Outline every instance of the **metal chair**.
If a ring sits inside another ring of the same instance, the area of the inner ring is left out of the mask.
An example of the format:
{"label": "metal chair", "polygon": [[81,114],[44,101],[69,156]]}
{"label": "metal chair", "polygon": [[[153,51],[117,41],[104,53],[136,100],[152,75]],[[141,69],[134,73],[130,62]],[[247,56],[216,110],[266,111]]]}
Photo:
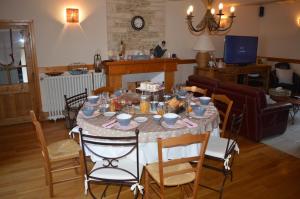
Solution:
{"label": "metal chair", "polygon": [[76,125],[76,118],[78,113],[80,109],[83,105],[85,101],[86,101],[88,96],[87,90],[85,87],[85,91],[76,95],[69,97],[66,96],[68,95],[64,95],[65,103],[65,113],[67,128],[70,129],[74,128]]}
{"label": "metal chair", "polygon": [[229,99],[226,95],[214,94],[212,94],[212,100],[217,108],[220,115],[221,122],[220,125],[220,133],[221,137],[224,137],[226,130],[228,119],[233,104],[233,100]]}
{"label": "metal chair", "polygon": [[[145,199],[149,199],[149,185],[157,185],[156,187],[150,186],[153,190],[160,198],[164,198],[165,186],[180,186],[182,191],[187,194],[192,193],[192,195],[190,198],[196,199],[199,185],[202,167],[203,162],[204,158],[204,154],[207,144],[209,137],[209,133],[202,133],[197,135],[187,134],[183,135],[183,136],[164,139],[159,138],[157,139],[158,145],[158,157],[159,159],[157,163],[153,163],[146,166],[145,179]],[[164,160],[167,158],[163,158],[163,149],[170,148],[178,146],[190,145],[191,144],[201,144],[198,156],[169,160]],[[192,161],[197,161],[197,165],[195,168],[189,163]],[[149,181],[151,176],[152,182]]]}
{"label": "metal chair", "polygon": [[[127,185],[131,186],[131,189],[135,191],[134,197],[137,198],[138,196],[138,190],[136,189],[141,189],[141,185],[139,185],[141,175],[144,166],[139,164],[139,157],[138,138],[139,130],[135,130],[135,135],[131,136],[123,137],[113,137],[97,136],[89,135],[84,133],[80,127],[80,137],[82,149],[82,153],[80,155],[83,166],[84,164],[85,176],[85,190],[89,192],[94,199],[97,198],[92,191],[90,184],[91,182],[95,183],[106,184],[105,188],[101,195],[101,198],[105,197],[107,189],[110,184],[116,184],[120,186],[117,196],[118,199],[123,185]],[[109,150],[113,150],[122,147],[126,147],[126,152],[116,155],[109,155],[107,150],[102,150],[96,147],[109,147]],[[88,160],[87,156],[91,155],[92,154],[94,158],[98,159],[93,165],[91,169],[88,166]],[[129,155],[135,152],[135,159],[133,160],[128,158],[128,154]]]}
{"label": "metal chair", "polygon": [[235,153],[237,152],[239,153],[238,143],[238,139],[243,120],[245,109],[244,105],[243,112],[239,116],[233,115],[232,119],[231,126],[228,138],[222,138],[211,136],[209,140],[207,148],[205,154],[205,159],[209,159],[214,161],[223,163],[223,166],[221,167],[210,164],[204,163],[203,167],[214,170],[223,174],[224,178],[222,183],[220,189],[216,189],[202,184],[200,185],[202,186],[215,191],[219,192],[220,194],[219,198],[221,199],[223,195],[223,191],[226,180],[229,175],[231,176],[231,182],[233,177],[232,166],[234,159]]}
{"label": "metal chair", "polygon": [[[59,172],[75,169],[75,170],[80,169],[80,171],[84,171],[79,163],[79,155],[80,147],[74,140],[70,139],[66,139],[55,142],[48,145],[46,143],[45,137],[40,123],[37,119],[35,113],[31,110],[30,112],[31,118],[36,130],[36,135],[38,139],[41,148],[44,161],[44,165],[46,181],[46,185],[49,185],[49,189],[50,197],[53,197],[53,185],[59,183],[77,179],[83,179],[83,175],[61,180],[55,181],[53,179],[53,174]],[[67,163],[62,166],[56,164],[63,161]],[[69,167],[68,164],[72,164]]]}

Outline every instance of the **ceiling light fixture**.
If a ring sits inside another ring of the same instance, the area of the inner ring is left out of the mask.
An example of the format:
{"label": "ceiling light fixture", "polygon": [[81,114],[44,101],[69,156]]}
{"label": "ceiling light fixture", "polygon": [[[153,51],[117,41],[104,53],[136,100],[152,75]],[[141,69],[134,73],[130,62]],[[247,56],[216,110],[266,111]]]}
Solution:
{"label": "ceiling light fixture", "polygon": [[229,23],[226,28],[221,25],[222,16],[224,16],[223,9],[223,3],[219,3],[218,10],[217,14],[216,11],[212,6],[213,0],[208,0],[208,3],[207,10],[204,16],[200,22],[194,28],[193,21],[193,12],[194,8],[191,4],[187,10],[187,18],[186,16],[188,27],[189,29],[192,34],[199,35],[203,33],[206,28],[211,32],[214,33],[226,31],[230,29],[232,25],[234,17],[235,18],[236,17],[234,13],[236,8],[232,6],[230,9],[230,13],[232,13],[228,16],[229,22]]}

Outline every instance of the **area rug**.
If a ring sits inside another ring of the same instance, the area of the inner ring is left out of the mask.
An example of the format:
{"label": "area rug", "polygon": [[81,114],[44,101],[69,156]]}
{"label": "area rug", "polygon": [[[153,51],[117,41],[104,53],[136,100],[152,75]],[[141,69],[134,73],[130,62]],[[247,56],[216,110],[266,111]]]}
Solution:
{"label": "area rug", "polygon": [[289,121],[287,129],[285,133],[281,135],[272,137],[262,140],[262,144],[263,143],[270,146],[280,150],[294,156],[298,158],[300,158],[300,112],[298,112],[295,117],[294,124],[291,124],[291,121]]}

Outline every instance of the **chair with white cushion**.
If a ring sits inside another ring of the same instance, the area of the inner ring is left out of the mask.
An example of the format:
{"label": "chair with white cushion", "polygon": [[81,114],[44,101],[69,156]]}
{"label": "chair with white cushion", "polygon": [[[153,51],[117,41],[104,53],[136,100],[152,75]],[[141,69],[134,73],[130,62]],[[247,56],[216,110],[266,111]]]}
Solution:
{"label": "chair with white cushion", "polygon": [[[228,138],[225,138],[213,136],[210,137],[207,148],[205,153],[205,157],[206,161],[203,166],[206,168],[214,170],[220,172],[224,175],[224,178],[220,189],[216,189],[205,185],[200,185],[202,186],[218,192],[220,192],[220,198],[222,198],[224,186],[226,180],[229,175],[231,176],[231,182],[233,177],[231,168],[233,163],[235,152],[239,153],[238,143],[237,142],[242,124],[245,110],[243,107],[243,112],[237,116],[234,114],[232,117],[231,127],[229,133]],[[221,162],[223,163],[222,167],[216,166],[210,161],[208,165],[207,159],[214,161]]]}
{"label": "chair with white cushion", "polygon": [[[101,198],[105,197],[108,186],[112,184],[120,186],[117,194],[117,198],[119,198],[121,191],[123,185],[131,186],[131,188],[134,192],[134,197],[137,198],[139,192],[143,193],[142,192],[143,187],[139,184],[141,175],[144,166],[139,164],[139,160],[138,139],[139,130],[135,130],[135,135],[123,137],[110,137],[89,135],[83,132],[83,131],[80,127],[80,137],[82,149],[82,153],[80,155],[83,166],[84,164],[85,176],[85,193],[89,192],[94,199],[96,198],[95,194],[91,191],[91,183],[100,184],[106,185],[101,195]],[[123,153],[119,154],[114,154],[114,148],[118,149],[124,147],[122,148],[126,148]],[[90,166],[87,156],[91,156],[89,155],[93,156],[92,160],[96,162],[92,162],[92,166]]]}

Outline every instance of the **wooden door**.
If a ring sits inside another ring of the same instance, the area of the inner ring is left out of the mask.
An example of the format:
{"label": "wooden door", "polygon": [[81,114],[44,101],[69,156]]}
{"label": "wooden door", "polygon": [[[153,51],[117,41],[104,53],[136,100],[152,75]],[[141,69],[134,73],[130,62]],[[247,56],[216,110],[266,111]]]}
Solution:
{"label": "wooden door", "polygon": [[36,59],[33,38],[33,32],[32,21],[4,21],[0,20],[0,126],[28,122],[30,121],[29,110],[35,110],[36,113],[39,113],[40,102],[39,97],[39,85],[35,74],[37,74]]}

